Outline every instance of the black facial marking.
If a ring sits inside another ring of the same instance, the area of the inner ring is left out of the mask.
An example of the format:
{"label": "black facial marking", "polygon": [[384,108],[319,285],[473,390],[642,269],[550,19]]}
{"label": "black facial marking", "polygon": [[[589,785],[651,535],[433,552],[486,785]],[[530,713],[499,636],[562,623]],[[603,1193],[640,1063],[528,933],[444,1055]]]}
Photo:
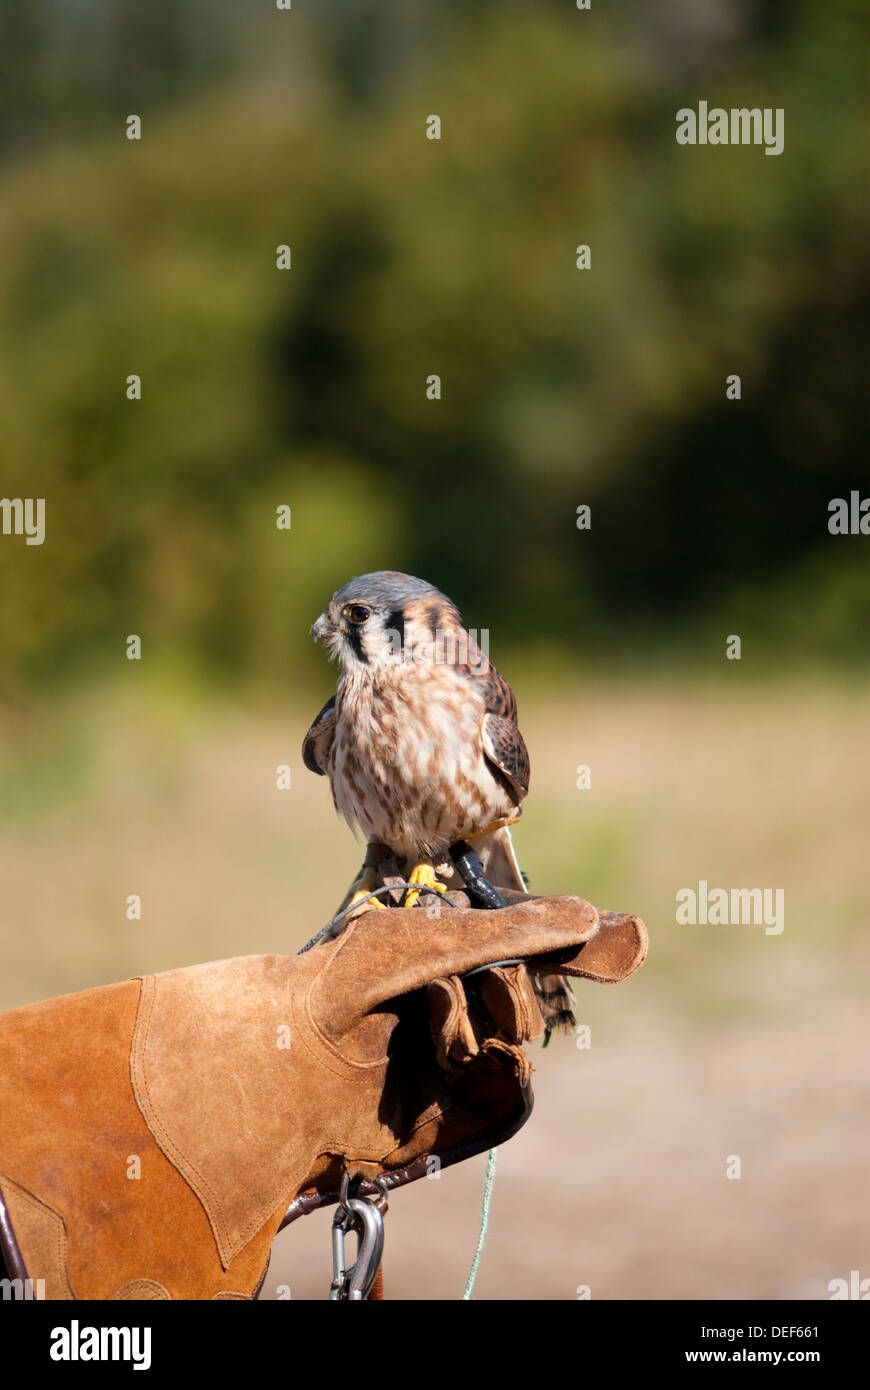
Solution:
{"label": "black facial marking", "polygon": [[346,635],[352,650],[357,659],[363,664],[369,664],[369,659],[363,648],[362,631],[361,626],[350,623]]}
{"label": "black facial marking", "polygon": [[387,614],[386,624],[387,632],[397,632],[399,641],[398,650],[399,653],[404,653],[405,643],[405,625],[404,612],[401,608],[397,608]]}

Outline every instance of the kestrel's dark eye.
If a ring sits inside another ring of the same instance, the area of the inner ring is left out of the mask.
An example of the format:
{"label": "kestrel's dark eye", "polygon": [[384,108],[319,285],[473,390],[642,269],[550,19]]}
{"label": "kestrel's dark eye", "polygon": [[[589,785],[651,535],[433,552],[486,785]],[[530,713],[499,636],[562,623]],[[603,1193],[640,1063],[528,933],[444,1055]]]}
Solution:
{"label": "kestrel's dark eye", "polygon": [[360,625],[366,622],[371,615],[371,611],[367,606],[360,604],[347,605],[344,610],[344,614],[349,620],[355,624]]}

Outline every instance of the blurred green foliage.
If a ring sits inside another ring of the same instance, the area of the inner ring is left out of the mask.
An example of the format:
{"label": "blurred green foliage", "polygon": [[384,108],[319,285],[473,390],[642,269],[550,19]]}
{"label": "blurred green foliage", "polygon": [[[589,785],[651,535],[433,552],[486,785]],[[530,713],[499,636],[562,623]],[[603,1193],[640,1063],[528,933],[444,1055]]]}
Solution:
{"label": "blurred green foliage", "polygon": [[[719,661],[725,632],[740,632],[764,658],[863,663],[870,615],[869,538],[829,536],[827,500],[870,485],[866,372],[870,291],[868,156],[870,17],[862,0],[697,6],[678,0],[577,10],[568,3],[335,4],[283,12],[252,3],[4,2],[0,7],[4,192],[0,234],[0,494],[46,497],[47,535],[42,548],[0,536],[1,683],[8,690],[66,679],[97,664],[116,669],[127,633],[140,633],[148,658],[184,664],[212,679],[305,684],[323,665],[306,632],[334,588],[365,568],[408,568],[454,595],[471,625],[490,628],[495,659],[510,649],[606,663],[678,652]],[[759,147],[683,148],[674,143],[675,110],[703,99],[717,105],[785,108],[785,153],[772,159]],[[725,401],[725,377],[742,375],[743,400]],[[575,269],[576,244],[592,246],[592,271]],[[129,112],[143,119],[141,143],[124,138]],[[442,375],[443,400],[426,400],[428,374]],[[128,374],[142,376],[142,401],[125,399]],[[592,505],[592,530],[575,529],[578,504]],[[275,529],[278,505],[292,506],[292,531]],[[424,138],[429,113],[442,118],[441,142]],[[293,270],[275,269],[280,243],[292,246]]]}

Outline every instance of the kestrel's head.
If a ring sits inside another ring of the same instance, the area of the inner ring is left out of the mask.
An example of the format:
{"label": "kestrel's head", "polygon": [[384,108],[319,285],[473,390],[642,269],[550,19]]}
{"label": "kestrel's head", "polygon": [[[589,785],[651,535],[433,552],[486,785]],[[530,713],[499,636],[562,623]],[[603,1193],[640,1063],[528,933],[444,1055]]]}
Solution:
{"label": "kestrel's head", "polygon": [[334,594],[326,610],[317,620],[311,629],[314,640],[323,639],[332,659],[337,657],[344,671],[372,672],[380,667],[408,660],[412,651],[418,660],[425,657],[437,642],[439,633],[454,633],[462,628],[459,613],[451,601],[431,584],[412,576],[397,572],[380,571],[354,578]]}

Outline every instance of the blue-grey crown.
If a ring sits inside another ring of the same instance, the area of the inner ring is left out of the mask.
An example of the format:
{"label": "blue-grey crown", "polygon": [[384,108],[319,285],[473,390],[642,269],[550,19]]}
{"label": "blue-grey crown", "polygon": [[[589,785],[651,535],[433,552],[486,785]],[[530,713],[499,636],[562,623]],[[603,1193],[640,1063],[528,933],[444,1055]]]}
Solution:
{"label": "blue-grey crown", "polygon": [[398,572],[380,571],[353,578],[332,596],[335,603],[344,603],[367,599],[394,608],[401,606],[406,601],[428,594],[447,599],[434,585],[413,576]]}

